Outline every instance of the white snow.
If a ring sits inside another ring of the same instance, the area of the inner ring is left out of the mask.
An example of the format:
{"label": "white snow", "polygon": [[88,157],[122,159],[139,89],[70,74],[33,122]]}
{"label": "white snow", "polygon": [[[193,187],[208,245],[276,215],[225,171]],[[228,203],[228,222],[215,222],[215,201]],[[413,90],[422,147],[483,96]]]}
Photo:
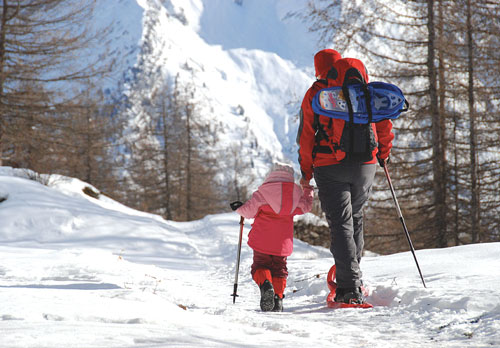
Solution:
{"label": "white snow", "polygon": [[[289,259],[289,276],[283,313],[262,313],[259,309],[259,292],[250,275],[252,252],[245,242],[251,221],[245,223],[237,302],[232,302],[239,224],[239,217],[233,213],[208,216],[201,220],[187,223],[165,221],[161,217],[133,210],[104,196],[94,199],[82,193],[87,184],[75,179],[58,176],[46,177],[0,166],[0,211],[0,348],[21,347],[299,347],[500,347],[500,243],[471,245],[452,248],[416,251],[428,288],[423,288],[411,253],[377,256],[370,252],[363,260],[362,267],[373,310],[332,310],[326,307],[326,274],[333,263],[329,250],[295,240],[295,252]],[[200,92],[210,100],[211,114],[226,126],[227,138],[225,144],[258,139],[259,149],[254,156],[295,159],[296,116],[301,98],[313,79],[312,58],[317,49],[316,40],[305,24],[287,14],[304,6],[303,0],[107,0],[98,2],[95,20],[98,27],[111,29],[104,46],[95,52],[102,55],[107,47],[121,69],[106,82],[113,88],[140,59],[146,62],[140,68],[152,72],[160,70],[165,78],[180,73],[185,78],[194,80]],[[256,158],[256,172],[263,175],[269,169]],[[45,186],[28,177],[38,177],[49,184]],[[142,42],[151,50],[140,50]]]}
{"label": "white snow", "polygon": [[283,313],[262,313],[259,309],[259,292],[249,273],[253,253],[245,243],[251,220],[245,224],[237,300],[232,304],[232,297],[239,226],[239,217],[234,213],[209,216],[199,221],[185,223],[166,221],[159,217],[130,209],[103,196],[97,199],[84,195],[81,190],[86,184],[76,179],[53,177],[46,186],[18,175],[23,173],[3,166],[0,170],[0,197],[8,198],[0,204],[0,347],[303,347],[500,347],[500,260],[500,243],[481,244],[434,250],[418,250],[417,255],[427,283],[427,290],[422,285],[411,254],[407,252],[388,256],[364,257],[362,267],[370,294],[368,300],[376,306],[367,310],[351,309],[333,310],[326,307],[326,274],[333,262],[328,249],[310,246],[296,239],[294,253],[289,259],[289,276]]}

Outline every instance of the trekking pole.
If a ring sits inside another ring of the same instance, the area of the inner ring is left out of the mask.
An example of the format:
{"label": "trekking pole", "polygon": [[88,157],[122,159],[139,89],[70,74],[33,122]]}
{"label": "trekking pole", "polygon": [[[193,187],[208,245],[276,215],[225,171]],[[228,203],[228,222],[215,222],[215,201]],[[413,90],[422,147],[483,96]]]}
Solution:
{"label": "trekking pole", "polygon": [[394,201],[396,206],[397,211],[405,233],[410,249],[412,253],[419,273],[423,284],[424,288],[426,288],[426,285],[420,268],[416,257],[415,250],[414,248],[407,228],[398,202],[395,192],[387,167],[387,163],[384,163],[383,167],[392,195]]}
{"label": "trekking pole", "polygon": [[241,216],[240,221],[240,228],[239,239],[237,255],[237,259],[235,275],[234,286],[233,292],[232,297],[233,295],[233,304],[235,303],[235,299],[238,295],[237,296],[238,278],[239,269],[241,250],[242,242],[242,238],[244,223],[244,218],[245,217]]}

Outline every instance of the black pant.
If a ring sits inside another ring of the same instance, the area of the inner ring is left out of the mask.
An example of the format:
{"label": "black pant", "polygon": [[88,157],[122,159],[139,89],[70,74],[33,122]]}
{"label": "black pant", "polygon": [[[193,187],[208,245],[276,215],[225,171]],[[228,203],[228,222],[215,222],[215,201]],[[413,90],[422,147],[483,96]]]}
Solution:
{"label": "black pant", "polygon": [[336,276],[338,287],[342,288],[357,287],[361,286],[361,271],[359,265],[361,260],[364,243],[363,234],[363,207],[369,197],[371,190],[376,170],[375,164],[367,164],[347,162],[328,166],[314,168],[314,176],[319,192],[319,197],[322,209],[325,213],[330,228],[331,240],[331,251],[335,261],[337,271]]}

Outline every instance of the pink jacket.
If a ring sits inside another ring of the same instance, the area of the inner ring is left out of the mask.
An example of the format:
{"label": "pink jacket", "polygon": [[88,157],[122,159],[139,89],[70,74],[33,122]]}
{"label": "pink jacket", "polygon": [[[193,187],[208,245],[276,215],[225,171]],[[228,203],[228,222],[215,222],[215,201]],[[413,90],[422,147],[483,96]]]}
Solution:
{"label": "pink jacket", "polygon": [[313,195],[313,190],[311,186],[307,186],[302,189],[299,185],[295,184],[292,174],[282,171],[271,172],[264,182],[246,203],[235,211],[245,218],[255,218],[252,228],[249,234],[248,244],[252,249],[265,254],[281,256],[289,256],[293,250],[293,216],[303,214],[308,212],[312,209]]}

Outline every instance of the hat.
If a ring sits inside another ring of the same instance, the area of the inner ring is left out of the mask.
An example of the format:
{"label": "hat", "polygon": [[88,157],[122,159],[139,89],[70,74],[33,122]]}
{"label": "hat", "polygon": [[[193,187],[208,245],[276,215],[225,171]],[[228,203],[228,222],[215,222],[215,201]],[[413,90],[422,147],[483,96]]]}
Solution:
{"label": "hat", "polygon": [[341,59],[341,55],[336,50],[330,49],[325,49],[316,53],[314,57],[314,62],[316,77],[319,78],[326,78],[327,73],[335,62],[339,59]]}
{"label": "hat", "polygon": [[279,162],[274,162],[273,165],[268,173],[264,182],[266,183],[275,182],[294,182],[294,171],[292,166],[288,164]]}
{"label": "hat", "polygon": [[273,168],[272,166],[271,172],[281,171],[289,173],[289,174],[294,175],[294,171],[292,166],[288,164],[279,162],[275,162],[274,164],[273,162]]}

